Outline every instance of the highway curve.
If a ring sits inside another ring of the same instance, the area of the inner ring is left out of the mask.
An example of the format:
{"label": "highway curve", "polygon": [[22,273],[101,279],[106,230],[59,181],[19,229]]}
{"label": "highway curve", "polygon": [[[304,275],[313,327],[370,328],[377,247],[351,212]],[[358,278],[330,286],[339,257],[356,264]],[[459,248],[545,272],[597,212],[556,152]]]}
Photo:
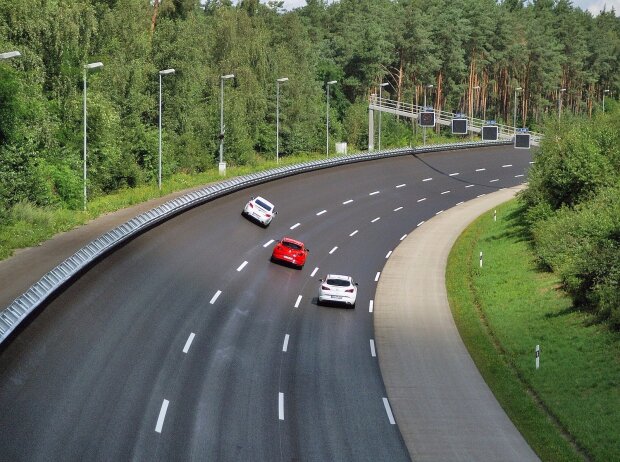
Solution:
{"label": "highway curve", "polygon": [[[208,460],[239,461],[410,460],[391,411],[374,350],[372,301],[381,269],[398,243],[422,222],[462,201],[502,188],[522,183],[531,159],[529,152],[503,146],[401,157],[353,164],[283,179],[223,197],[185,213],[141,235],[102,260],[49,303],[0,354],[0,396],[1,460],[14,461]],[[360,284],[356,310],[315,305],[319,278],[329,272],[349,274]],[[304,241],[311,251],[302,271],[268,262],[274,240],[286,235]],[[260,228],[239,215],[248,197],[261,194],[276,204],[279,212],[269,229]]]}

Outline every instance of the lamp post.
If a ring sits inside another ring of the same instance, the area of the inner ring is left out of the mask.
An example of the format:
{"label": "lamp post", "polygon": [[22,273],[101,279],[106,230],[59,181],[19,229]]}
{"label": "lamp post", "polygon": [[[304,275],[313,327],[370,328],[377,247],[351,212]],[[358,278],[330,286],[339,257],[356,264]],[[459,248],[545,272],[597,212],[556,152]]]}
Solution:
{"label": "lamp post", "polygon": [[162,186],[162,75],[175,74],[175,69],[169,68],[171,69],[167,69],[159,71],[159,155],[158,182],[158,187],[161,192]]}
{"label": "lamp post", "polygon": [[516,133],[516,125],[517,105],[517,92],[522,90],[522,88],[521,87],[517,87],[516,89],[515,87],[514,106],[514,112],[513,125],[514,133]]}
{"label": "lamp post", "polygon": [[[424,95],[424,106],[423,111],[426,111],[427,101],[427,92],[426,90],[430,88],[433,88],[434,85],[433,84],[429,84],[425,86]],[[425,147],[426,143],[426,127],[423,127],[423,144]]]}
{"label": "lamp post", "polygon": [[605,111],[605,94],[611,92],[609,91],[611,90],[607,89],[603,91],[602,108],[604,114]]}
{"label": "lamp post", "polygon": [[285,77],[276,80],[277,93],[276,104],[276,160],[279,165],[279,84],[288,81],[289,79]]}
{"label": "lamp post", "polygon": [[[474,111],[473,107],[474,105],[472,101],[472,104],[470,108],[471,130],[471,139],[473,142],[474,133],[473,129],[474,123],[473,125]],[[481,87],[478,85],[471,88],[474,90],[476,90],[476,96],[478,96],[478,93]]]}
{"label": "lamp post", "polygon": [[[381,149],[381,126],[382,116],[382,112],[380,109],[379,114],[379,119],[378,130],[379,128],[378,135],[378,147],[380,151]],[[382,88],[390,84],[388,83],[390,82],[384,82],[379,85],[379,104],[381,107],[382,103]]]}
{"label": "lamp post", "polygon": [[220,132],[219,139],[220,137],[219,154],[219,174],[223,176],[226,174],[226,164],[223,159],[224,139],[224,114],[223,110],[224,88],[224,80],[235,78],[235,74],[228,74],[220,77],[221,84],[220,113]]}
{"label": "lamp post", "polygon": [[84,128],[83,139],[83,207],[86,211],[87,197],[87,183],[86,185],[87,177],[87,108],[86,104],[87,100],[87,71],[103,67],[103,63],[99,62],[84,64],[83,83],[83,115],[84,123],[83,130]]}
{"label": "lamp post", "polygon": [[329,156],[329,102],[330,90],[330,86],[337,83],[337,80],[333,80],[326,83],[327,87],[327,97],[326,102],[327,100],[326,109],[326,154],[328,158]]}
{"label": "lamp post", "polygon": [[560,90],[559,88],[558,104],[559,108],[558,113],[558,118],[560,121],[561,117],[562,101],[562,95],[566,90],[566,88],[561,88]]}

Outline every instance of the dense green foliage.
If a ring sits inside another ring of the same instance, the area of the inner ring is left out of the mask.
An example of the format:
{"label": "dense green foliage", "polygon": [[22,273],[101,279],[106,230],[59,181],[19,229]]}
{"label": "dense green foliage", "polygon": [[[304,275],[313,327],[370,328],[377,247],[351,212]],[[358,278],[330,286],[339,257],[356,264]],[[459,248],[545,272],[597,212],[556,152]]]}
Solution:
{"label": "dense green foliage", "polygon": [[[330,119],[331,141],[347,141],[352,149],[361,149],[368,143],[366,102],[381,81],[390,82],[384,93],[400,101],[421,103],[426,90],[430,103],[437,107],[511,122],[516,86],[524,88],[518,97],[520,124],[534,126],[556,111],[561,96],[564,113],[597,113],[604,94],[611,101],[620,90],[620,22],[613,10],[594,17],[563,0],[505,0],[343,0],[328,4],[323,0],[308,0],[305,7],[286,13],[279,1],[181,0],[0,0],[0,51],[19,50],[23,56],[0,62],[0,219],[16,203],[79,209],[82,202],[83,65],[101,60],[105,67],[88,72],[88,188],[90,197],[157,181],[159,69],[175,68],[176,74],[163,76],[164,179],[177,172],[198,173],[213,167],[218,157],[221,75],[235,73],[236,79],[225,81],[225,159],[232,165],[253,164],[257,157],[275,157],[275,79],[289,77],[280,90],[280,155],[325,151],[325,81],[339,80],[331,89]],[[383,147],[414,143],[410,122],[383,115]]]}
{"label": "dense green foliage", "polygon": [[543,264],[553,269],[558,275],[577,307],[593,311],[602,319],[608,319],[612,327],[620,330],[620,107],[614,103],[605,114],[600,114],[591,120],[572,119],[548,125],[546,134],[529,175],[529,189],[521,196],[528,208],[527,214],[536,249]]}

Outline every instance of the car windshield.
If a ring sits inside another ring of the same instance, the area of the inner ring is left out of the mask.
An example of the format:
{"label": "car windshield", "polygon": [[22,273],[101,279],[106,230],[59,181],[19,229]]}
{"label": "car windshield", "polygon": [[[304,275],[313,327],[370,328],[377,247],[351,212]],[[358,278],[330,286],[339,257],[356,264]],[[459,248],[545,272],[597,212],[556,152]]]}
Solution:
{"label": "car windshield", "polygon": [[350,281],[346,280],[338,279],[327,279],[326,283],[329,285],[336,286],[345,287],[350,286]]}
{"label": "car windshield", "polygon": [[299,245],[291,242],[286,241],[282,241],[282,245],[291,249],[296,250],[300,250],[303,248]]}
{"label": "car windshield", "polygon": [[268,211],[272,210],[271,209],[271,206],[270,206],[264,202],[259,199],[255,200],[256,204],[265,209]]}

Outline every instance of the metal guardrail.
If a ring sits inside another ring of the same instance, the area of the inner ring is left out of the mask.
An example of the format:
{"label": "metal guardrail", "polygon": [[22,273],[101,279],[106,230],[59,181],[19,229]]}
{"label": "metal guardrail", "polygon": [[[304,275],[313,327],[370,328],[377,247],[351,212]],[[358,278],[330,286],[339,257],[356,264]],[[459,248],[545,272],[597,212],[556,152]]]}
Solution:
{"label": "metal guardrail", "polygon": [[123,243],[150,228],[184,211],[229,193],[273,180],[306,172],[351,163],[428,152],[461,149],[474,147],[512,144],[506,141],[471,142],[377,151],[337,157],[325,160],[309,162],[247,175],[206,187],[170,201],[139,215],[104,234],[80,249],[46,274],[0,313],[0,344],[7,340],[13,331],[32,313],[45,303],[48,298],[101,257]]}

